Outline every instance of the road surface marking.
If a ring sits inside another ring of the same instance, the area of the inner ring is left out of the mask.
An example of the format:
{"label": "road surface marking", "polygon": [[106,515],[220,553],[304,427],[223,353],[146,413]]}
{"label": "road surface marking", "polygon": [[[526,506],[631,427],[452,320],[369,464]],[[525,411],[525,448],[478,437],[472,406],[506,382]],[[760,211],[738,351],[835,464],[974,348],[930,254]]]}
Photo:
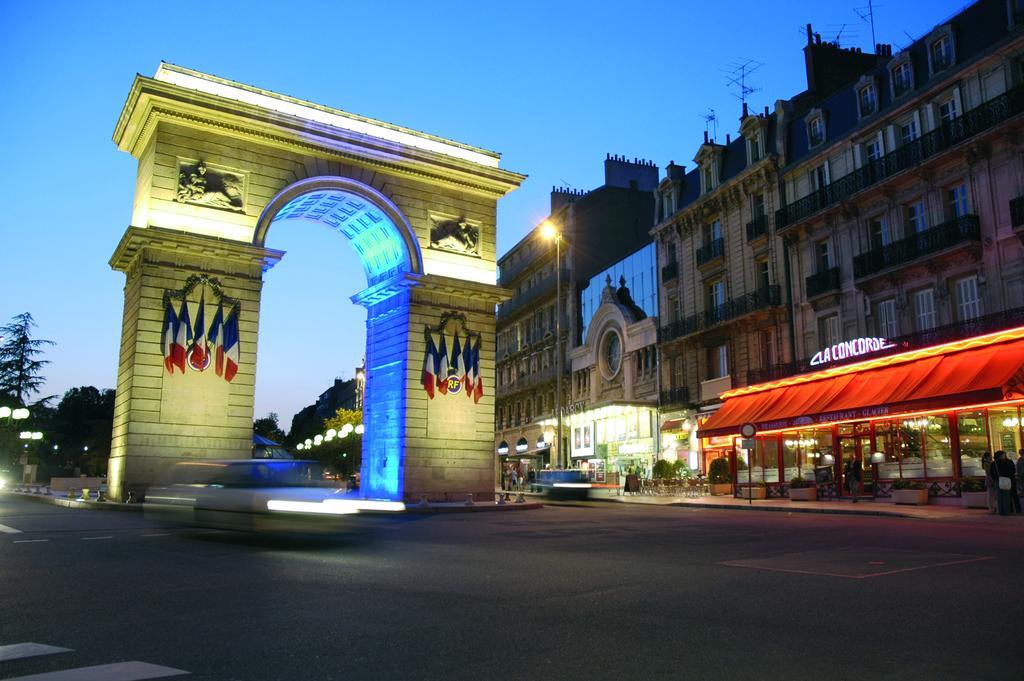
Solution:
{"label": "road surface marking", "polygon": [[12,527],[6,525],[0,524],[0,532],[10,534],[15,534],[22,533],[22,531]]}
{"label": "road surface marking", "polygon": [[111,536],[94,536],[92,537],[81,537],[81,540],[85,541],[88,540],[99,540],[112,539],[115,537]]}
{"label": "road surface marking", "polygon": [[137,661],[92,666],[38,674],[13,678],[6,681],[140,681],[146,679],[155,679],[190,674],[186,671]]}
{"label": "road surface marking", "polygon": [[171,533],[154,533],[150,534],[144,534],[140,536],[147,537],[155,537],[170,536]]}
{"label": "road surface marking", "polygon": [[33,539],[31,540],[14,540],[13,543],[30,543],[47,542],[50,540],[48,539]]}
{"label": "road surface marking", "polygon": [[0,646],[0,661],[7,661],[36,656],[67,652],[72,652],[72,649],[64,648],[29,642]]}

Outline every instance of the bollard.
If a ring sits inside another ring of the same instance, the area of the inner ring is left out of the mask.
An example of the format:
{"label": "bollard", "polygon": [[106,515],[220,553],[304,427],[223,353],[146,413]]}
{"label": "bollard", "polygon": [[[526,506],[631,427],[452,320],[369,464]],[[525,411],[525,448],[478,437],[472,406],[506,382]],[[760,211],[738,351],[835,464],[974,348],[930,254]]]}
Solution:
{"label": "bollard", "polygon": [[471,493],[467,493],[466,495],[466,499],[464,503],[465,506],[474,506],[473,494]]}
{"label": "bollard", "polygon": [[497,505],[505,505],[505,497],[504,493],[498,493],[498,498]]}
{"label": "bollard", "polygon": [[99,502],[105,502],[107,501],[102,490],[97,491],[97,496],[96,501]]}
{"label": "bollard", "polygon": [[429,502],[426,494],[422,494],[418,506],[420,508],[429,508]]}
{"label": "bollard", "polygon": [[74,488],[69,488],[68,492],[67,493],[67,498],[70,499],[75,499],[77,492],[78,491]]}
{"label": "bollard", "polygon": [[129,490],[127,494],[127,497],[125,503],[136,503],[136,499],[134,490]]}
{"label": "bollard", "polygon": [[521,491],[517,494],[516,503],[525,503],[525,497],[522,491]]}
{"label": "bollard", "polygon": [[81,500],[84,501],[89,501],[90,499],[90,492],[89,488],[83,488],[81,492]]}

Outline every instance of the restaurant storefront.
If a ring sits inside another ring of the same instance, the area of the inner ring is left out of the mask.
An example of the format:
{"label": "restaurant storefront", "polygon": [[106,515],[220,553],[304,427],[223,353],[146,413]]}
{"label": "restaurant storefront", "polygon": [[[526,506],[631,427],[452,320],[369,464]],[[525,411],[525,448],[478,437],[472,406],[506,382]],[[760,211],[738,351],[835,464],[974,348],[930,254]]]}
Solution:
{"label": "restaurant storefront", "polygon": [[630,470],[648,478],[657,455],[658,436],[656,410],[652,407],[629,404],[609,404],[597,408],[585,409],[567,416],[564,420],[569,442],[571,458],[571,467],[583,470],[590,481],[619,485]]}
{"label": "restaurant storefront", "polygon": [[[962,479],[982,477],[981,456],[999,450],[1014,454],[1021,448],[1024,426],[1024,327],[902,352],[872,356],[859,362],[836,366],[722,393],[723,406],[700,427],[699,434],[706,441],[727,439],[731,471],[740,497],[748,485],[764,486],[768,497],[786,497],[791,480],[798,477],[817,485],[819,498],[848,496],[843,477],[848,461],[861,461],[864,477],[857,494],[887,498],[898,480],[922,481],[934,499],[959,497]],[[740,426],[752,422],[757,429],[753,451],[741,448]]]}

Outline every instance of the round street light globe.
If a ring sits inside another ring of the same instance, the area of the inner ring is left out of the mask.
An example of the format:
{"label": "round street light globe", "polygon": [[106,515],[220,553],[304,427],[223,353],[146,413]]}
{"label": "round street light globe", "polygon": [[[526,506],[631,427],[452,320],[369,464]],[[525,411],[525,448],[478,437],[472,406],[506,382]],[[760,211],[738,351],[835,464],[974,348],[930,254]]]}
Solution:
{"label": "round street light globe", "polygon": [[296,445],[296,449],[301,452],[304,448],[304,444],[302,443],[300,443]]}
{"label": "round street light globe", "polygon": [[554,224],[550,220],[545,220],[540,227],[540,234],[545,239],[550,240],[556,237],[558,231]]}
{"label": "round street light globe", "polygon": [[342,437],[346,436],[353,431],[353,426],[350,424],[346,424],[342,427],[341,431]]}
{"label": "round street light globe", "polygon": [[32,439],[35,440],[41,440],[43,436],[43,433],[37,431],[32,433]]}
{"label": "round street light globe", "polygon": [[356,434],[361,435],[364,433],[365,429],[363,424],[358,424],[360,425],[355,426],[354,431]]}
{"label": "round street light globe", "polygon": [[320,445],[323,441],[323,436],[318,434],[313,439],[313,444],[316,446]]}
{"label": "round street light globe", "polygon": [[31,439],[32,435],[33,434],[29,431],[22,431],[19,435],[20,440],[21,439]]}
{"label": "round street light globe", "polygon": [[6,418],[11,417],[12,413],[11,407],[3,406],[0,409],[0,418]]}
{"label": "round street light globe", "polygon": [[324,441],[329,442],[333,440],[335,436],[332,432],[328,432],[324,437]]}
{"label": "round street light globe", "polygon": [[13,410],[11,415],[13,419],[18,420],[25,419],[29,417],[29,410],[26,408],[22,408]]}
{"label": "round street light globe", "polygon": [[327,430],[326,435],[325,434],[326,439],[333,439],[338,434],[336,429],[331,428]]}
{"label": "round street light globe", "polygon": [[303,441],[307,448],[311,446],[312,444],[312,440],[308,438]]}

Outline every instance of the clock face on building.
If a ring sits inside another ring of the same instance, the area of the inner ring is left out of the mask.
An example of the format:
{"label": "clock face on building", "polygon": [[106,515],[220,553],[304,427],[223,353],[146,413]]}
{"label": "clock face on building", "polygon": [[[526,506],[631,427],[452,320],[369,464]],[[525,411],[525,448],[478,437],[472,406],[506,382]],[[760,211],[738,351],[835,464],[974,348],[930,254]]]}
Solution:
{"label": "clock face on building", "polygon": [[603,357],[606,370],[609,377],[616,375],[619,369],[621,361],[621,340],[617,333],[612,332],[606,335],[603,350]]}

